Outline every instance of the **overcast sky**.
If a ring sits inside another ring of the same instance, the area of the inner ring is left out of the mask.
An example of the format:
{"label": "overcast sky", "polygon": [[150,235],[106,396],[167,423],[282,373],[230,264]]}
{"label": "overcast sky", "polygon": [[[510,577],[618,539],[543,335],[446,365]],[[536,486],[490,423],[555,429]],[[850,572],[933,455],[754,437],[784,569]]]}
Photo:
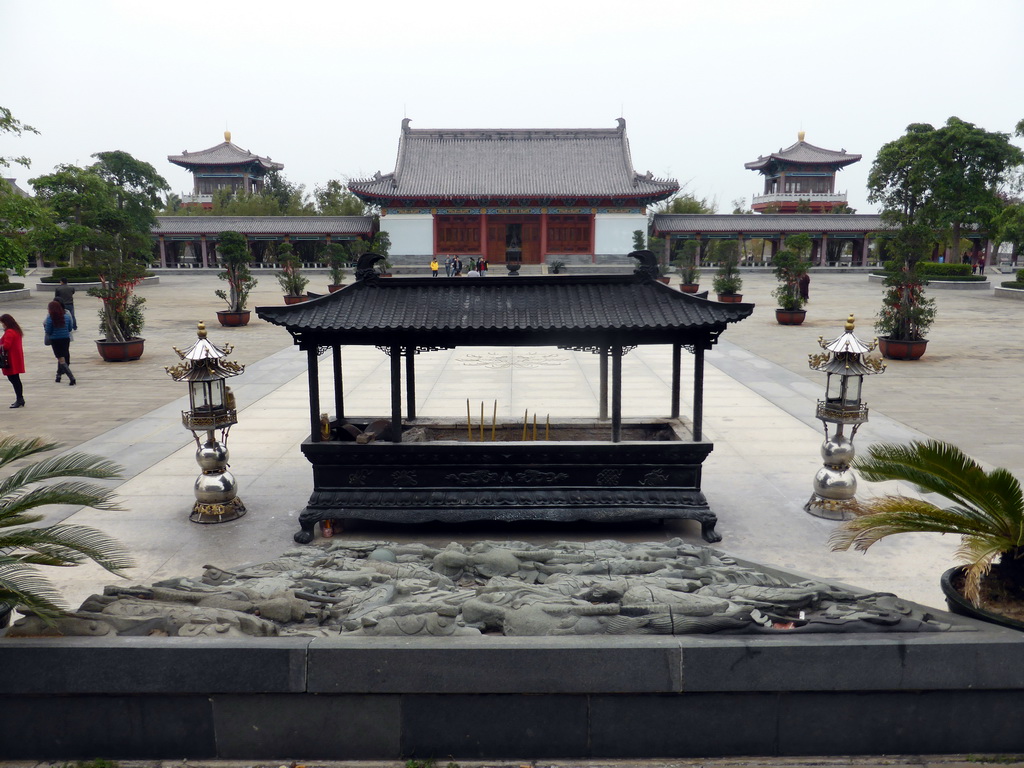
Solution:
{"label": "overcast sky", "polygon": [[624,116],[636,170],[674,178],[696,194],[716,199],[720,213],[761,191],[761,177],[742,164],[795,142],[801,128],[812,145],[862,154],[864,160],[840,172],[837,185],[859,212],[870,212],[864,188],[869,166],[881,144],[899,137],[910,122],[942,123],[952,114],[992,131],[1010,132],[1024,115],[1024,1],[858,0],[819,2],[700,0],[640,4],[602,0],[375,2],[289,0],[139,2],[134,0],[0,0],[0,40],[4,56],[0,103],[40,131],[40,136],[0,136],[0,155],[29,155],[32,169],[10,168],[21,185],[61,163],[88,164],[94,152],[121,149],[153,164],[177,192],[191,191],[191,175],[166,161],[166,155],[205,149],[221,142],[226,128],[240,147],[284,163],[287,179],[305,186],[393,171],[402,117],[410,117],[414,128],[607,128]]}

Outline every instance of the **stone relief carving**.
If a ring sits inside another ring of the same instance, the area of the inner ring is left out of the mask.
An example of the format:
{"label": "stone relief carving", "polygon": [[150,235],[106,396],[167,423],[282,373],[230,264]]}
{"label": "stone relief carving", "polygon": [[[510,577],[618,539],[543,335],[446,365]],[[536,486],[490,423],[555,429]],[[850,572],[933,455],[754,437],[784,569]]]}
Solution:
{"label": "stone relief carving", "polygon": [[257,636],[406,635],[452,636],[501,634],[510,636],[735,633],[765,635],[818,632],[941,631],[949,628],[926,612],[887,593],[857,594],[819,581],[786,582],[779,577],[739,563],[715,550],[677,540],[640,544],[611,541],[581,542],[565,541],[539,546],[518,542],[452,543],[441,549],[420,543],[359,542],[335,539],[321,546],[295,548],[271,561],[228,569],[208,564],[199,578],[180,577],[145,586],[110,586],[51,627],[32,614],[18,620],[8,633],[12,636],[65,635]]}

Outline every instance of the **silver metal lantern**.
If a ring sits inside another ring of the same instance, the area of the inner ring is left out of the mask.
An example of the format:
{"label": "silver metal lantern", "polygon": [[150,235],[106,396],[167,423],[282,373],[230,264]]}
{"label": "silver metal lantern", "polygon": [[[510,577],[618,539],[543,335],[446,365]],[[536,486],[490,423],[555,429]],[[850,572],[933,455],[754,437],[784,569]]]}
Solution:
{"label": "silver metal lantern", "polygon": [[243,365],[226,359],[233,349],[230,345],[219,347],[208,340],[204,323],[200,322],[197,327],[198,340],[185,352],[174,348],[182,362],[175,366],[166,368],[167,373],[176,381],[186,382],[189,387],[190,409],[182,412],[182,424],[192,432],[197,445],[196,460],[202,471],[194,486],[196,500],[190,517],[191,521],[204,524],[225,522],[236,519],[245,514],[246,508],[237,494],[237,483],[228,468],[229,453],[226,445],[230,427],[238,421],[232,393],[225,383],[226,379],[240,374],[245,370]]}
{"label": "silver metal lantern", "polygon": [[[819,517],[837,520],[850,519],[857,488],[856,478],[850,467],[855,454],[853,439],[859,426],[868,420],[868,407],[862,400],[863,377],[884,372],[885,366],[880,359],[866,357],[877,345],[877,338],[868,344],[854,335],[855,319],[851,313],[845,325],[845,332],[837,338],[827,341],[819,336],[818,343],[826,352],[808,356],[811,369],[825,372],[827,377],[825,398],[817,402],[816,416],[823,422],[825,438],[820,452],[825,463],[815,476],[812,495],[804,508],[808,512]],[[829,424],[834,425],[833,434],[829,434]],[[849,435],[845,434],[846,427],[850,427]]]}

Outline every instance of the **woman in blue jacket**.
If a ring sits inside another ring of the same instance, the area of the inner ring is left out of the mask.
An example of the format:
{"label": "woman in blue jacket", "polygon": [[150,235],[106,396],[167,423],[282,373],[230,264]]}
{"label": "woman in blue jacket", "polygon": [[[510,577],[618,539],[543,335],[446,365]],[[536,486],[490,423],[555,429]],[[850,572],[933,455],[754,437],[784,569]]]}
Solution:
{"label": "woman in blue jacket", "polygon": [[77,383],[68,365],[71,336],[73,321],[71,315],[65,311],[64,306],[58,301],[54,300],[48,303],[48,315],[44,323],[45,332],[58,363],[55,381],[59,383],[64,374],[68,375],[69,385],[73,386]]}

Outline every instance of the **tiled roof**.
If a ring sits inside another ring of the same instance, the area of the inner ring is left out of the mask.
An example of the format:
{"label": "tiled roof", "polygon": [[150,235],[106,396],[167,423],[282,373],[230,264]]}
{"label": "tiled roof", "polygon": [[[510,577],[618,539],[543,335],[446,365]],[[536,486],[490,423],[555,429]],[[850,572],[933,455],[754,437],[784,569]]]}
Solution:
{"label": "tiled roof", "polygon": [[225,231],[235,231],[248,235],[271,234],[311,235],[336,234],[368,235],[372,233],[372,217],[343,216],[178,216],[157,216],[157,224],[152,231],[153,235],[214,234]]}
{"label": "tiled roof", "polygon": [[185,167],[196,165],[213,165],[234,166],[254,163],[260,165],[265,171],[284,169],[283,163],[274,162],[268,157],[259,156],[241,148],[229,141],[225,141],[220,144],[204,150],[193,152],[184,151],[182,155],[170,155],[167,159],[172,163]]}
{"label": "tiled roof", "polygon": [[691,233],[800,233],[864,233],[887,229],[880,215],[868,214],[713,214],[709,215],[687,214],[657,214],[652,218],[655,235]]}
{"label": "tiled roof", "polygon": [[30,197],[29,193],[23,189],[19,187],[14,178],[5,178],[4,181],[8,183],[12,189],[14,193],[22,197]]}
{"label": "tiled roof", "polygon": [[774,161],[795,164],[835,165],[841,167],[857,162],[863,157],[859,154],[846,153],[845,150],[837,151],[820,148],[801,140],[791,146],[751,162],[745,163],[745,168],[755,170],[761,170]]}
{"label": "tiled roof", "polygon": [[633,167],[624,123],[622,119],[616,129],[571,129],[419,130],[408,128],[408,120],[404,120],[395,172],[349,183],[350,191],[366,199],[419,198],[469,198],[492,197],[524,198],[577,196],[661,200],[679,190],[677,181],[638,174]]}
{"label": "tiled roof", "polygon": [[298,305],[259,307],[255,310],[262,319],[285,327],[299,339],[312,338],[318,343],[449,345],[545,345],[584,346],[602,343],[635,344],[713,342],[729,323],[748,317],[754,309],[752,304],[723,304],[684,294],[648,277],[606,276],[491,277],[481,278],[386,278],[358,282],[338,292]]}

